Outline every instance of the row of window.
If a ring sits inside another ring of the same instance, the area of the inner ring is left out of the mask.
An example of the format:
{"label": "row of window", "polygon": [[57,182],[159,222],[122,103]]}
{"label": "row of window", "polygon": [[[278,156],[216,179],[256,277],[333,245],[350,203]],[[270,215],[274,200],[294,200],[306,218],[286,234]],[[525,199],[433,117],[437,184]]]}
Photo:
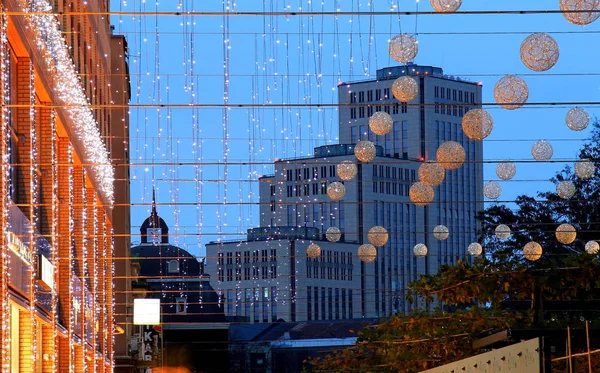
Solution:
{"label": "row of window", "polygon": [[340,252],[332,250],[323,250],[321,255],[317,258],[306,258],[308,263],[314,262],[312,263],[322,262],[320,263],[347,264],[352,264],[352,252]]}
{"label": "row of window", "polygon": [[434,97],[449,100],[467,103],[475,103],[475,92],[471,92],[454,89],[435,86],[434,89]]}
{"label": "row of window", "polygon": [[381,112],[382,110],[388,114],[408,113],[408,104],[403,102],[404,103],[397,103],[390,105],[378,105],[374,106],[370,105],[350,108],[350,119],[354,119],[361,118],[370,117],[376,112]]}
{"label": "row of window", "polygon": [[[382,88],[384,89],[379,89],[363,91],[354,92],[350,92],[350,103],[359,103],[376,101],[383,100],[387,99],[391,97],[390,92],[390,88]],[[365,97],[365,92],[367,93]]]}
{"label": "row of window", "polygon": [[[322,195],[327,194],[327,183],[312,183],[312,194],[311,191],[311,184],[307,184],[297,185],[287,185],[286,190],[286,196],[289,197],[297,196],[295,197],[304,196],[324,194]],[[271,206],[271,211],[275,211],[274,205],[274,201],[272,201]],[[339,180],[337,181],[343,183],[343,181]]]}
{"label": "row of window", "polygon": [[352,289],[337,288],[313,287],[308,286],[306,292],[307,296],[306,305],[307,320],[328,320],[349,319],[353,318],[353,294]]}
{"label": "row of window", "polygon": [[372,185],[373,193],[377,193],[384,194],[404,196],[409,196],[410,184],[402,184],[394,182],[373,182]]}
{"label": "row of window", "polygon": [[[273,279],[277,278],[277,263],[273,263],[275,264],[258,266],[239,268],[241,267],[233,268],[224,268],[220,267],[217,269],[218,281],[223,282],[240,281],[244,280]],[[243,277],[242,274],[242,268],[243,270]]]}
{"label": "row of window", "polygon": [[392,166],[374,165],[373,168],[373,177],[388,178],[396,180],[412,181],[416,181],[416,170],[405,169],[401,168],[397,168]]}
{"label": "row of window", "polygon": [[307,263],[306,270],[306,277],[309,278],[333,280],[349,281],[353,281],[353,268],[348,265],[343,265],[340,267],[333,267],[325,265],[321,263],[317,263],[312,265],[309,263]]}
{"label": "row of window", "polygon": [[274,285],[273,287],[263,287],[240,289],[229,289],[224,291],[225,295],[226,315],[244,316],[255,322],[275,322],[278,318],[277,312],[278,290]]}
{"label": "row of window", "polygon": [[[306,167],[294,169],[286,169],[286,181],[311,180],[316,180],[320,178],[334,178],[336,175],[336,165],[328,165],[330,166],[310,167]],[[274,196],[276,191],[275,185],[271,185],[271,196]]]}
{"label": "row of window", "polygon": [[453,116],[462,117],[471,109],[469,106],[458,105],[444,104],[436,102],[434,108],[434,112],[438,114]]}
{"label": "row of window", "polygon": [[356,144],[358,141],[363,140],[375,141],[377,145],[383,146],[385,155],[402,155],[403,159],[407,156],[409,143],[408,138],[408,120],[403,120],[401,121],[394,121],[392,131],[384,136],[377,136],[372,133],[366,125],[352,126],[351,129],[351,143]]}
{"label": "row of window", "polygon": [[221,266],[234,264],[234,259],[236,264],[241,264],[242,262],[246,264],[250,263],[263,262],[277,262],[277,254],[276,249],[270,249],[270,251],[266,249],[261,249],[263,250],[245,251],[243,253],[243,257],[241,251],[233,252],[228,252],[224,255],[223,251],[218,253],[218,265]]}

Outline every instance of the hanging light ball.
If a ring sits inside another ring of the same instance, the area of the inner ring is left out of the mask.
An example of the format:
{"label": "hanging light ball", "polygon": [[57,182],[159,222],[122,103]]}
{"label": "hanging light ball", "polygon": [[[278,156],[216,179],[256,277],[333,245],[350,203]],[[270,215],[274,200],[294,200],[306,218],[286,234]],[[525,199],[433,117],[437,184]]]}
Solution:
{"label": "hanging light ball", "polygon": [[433,188],[424,184],[421,182],[415,182],[410,188],[409,193],[409,197],[412,202],[418,206],[426,206],[434,200],[435,194]]}
{"label": "hanging light ball", "polygon": [[577,233],[575,228],[570,224],[565,223],[560,225],[556,229],[555,234],[556,238],[560,243],[565,244],[570,244],[575,241]]}
{"label": "hanging light ball", "polygon": [[541,256],[543,251],[542,246],[538,243],[534,241],[531,241],[525,245],[523,249],[523,253],[526,259],[531,261],[535,261],[539,259],[540,259]]}
{"label": "hanging light ball", "polygon": [[352,161],[348,160],[345,160],[336,166],[336,172],[337,174],[342,180],[347,181],[352,180],[357,174],[357,168],[356,164]]}
{"label": "hanging light ball", "polygon": [[589,125],[590,119],[588,112],[584,109],[579,107],[574,107],[568,111],[565,121],[568,128],[574,131],[580,131],[584,130]]}
{"label": "hanging light ball", "polygon": [[[563,11],[563,15],[568,22],[578,25],[588,25],[597,19],[600,15],[597,10],[600,10],[600,2],[597,0],[560,0],[560,10]],[[570,13],[565,11],[580,11],[575,13]]]}
{"label": "hanging light ball", "polygon": [[569,199],[575,195],[576,189],[575,185],[570,181],[566,180],[567,181],[562,181],[558,183],[556,187],[556,191],[559,196],[560,197],[564,199]]}
{"label": "hanging light ball", "polygon": [[368,235],[368,241],[374,246],[383,246],[387,243],[389,236],[387,231],[384,227],[380,226],[374,226],[369,230]]}
{"label": "hanging light ball", "polygon": [[433,9],[437,12],[446,13],[455,12],[459,9],[462,4],[462,0],[430,0],[431,5]]}
{"label": "hanging light ball", "polygon": [[392,129],[393,125],[393,120],[390,114],[384,112],[378,111],[371,116],[369,120],[369,127],[372,132],[377,135],[385,135],[389,133]]}
{"label": "hanging light ball", "polygon": [[357,143],[354,148],[354,153],[357,159],[362,162],[370,162],[375,158],[376,154],[376,149],[374,144],[370,141],[366,140],[362,140]]}
{"label": "hanging light ball", "polygon": [[513,178],[515,176],[516,172],[516,167],[514,163],[509,161],[505,161],[500,163],[499,163],[496,168],[496,173],[499,178],[503,180],[509,180]]}
{"label": "hanging light ball", "polygon": [[462,129],[466,136],[474,140],[482,140],[489,136],[493,129],[493,119],[489,112],[483,109],[471,109],[463,116],[462,123]]}
{"label": "hanging light ball", "polygon": [[428,186],[434,187],[440,185],[444,181],[445,175],[445,169],[436,162],[429,161],[421,164],[418,170],[418,176],[420,181],[424,184]]}
{"label": "hanging light ball", "polygon": [[438,226],[434,227],[433,234],[434,238],[435,238],[441,241],[446,240],[449,236],[449,230],[446,226],[442,225],[436,225]]}
{"label": "hanging light ball", "polygon": [[412,36],[408,34],[399,34],[392,38],[389,42],[388,50],[391,57],[397,62],[404,63],[412,61],[416,56],[418,52],[418,43],[416,39]]}
{"label": "hanging light ball", "polygon": [[329,198],[335,201],[341,200],[345,195],[346,191],[344,184],[340,182],[335,181],[335,182],[330,183],[327,188],[327,194]]}
{"label": "hanging light ball", "polygon": [[470,255],[473,256],[479,256],[482,254],[483,250],[482,246],[478,243],[476,242],[474,242],[469,245],[467,250]]}
{"label": "hanging light ball", "polygon": [[500,184],[496,181],[488,181],[484,186],[483,191],[485,196],[490,199],[495,199],[499,198],[502,192],[502,188]]}
{"label": "hanging light ball", "polygon": [[585,250],[588,254],[593,255],[597,254],[600,250],[600,246],[597,241],[588,241],[585,246]]}
{"label": "hanging light ball", "polygon": [[427,245],[420,243],[416,245],[415,245],[413,249],[413,252],[415,256],[419,257],[423,257],[427,255],[428,251]]}
{"label": "hanging light ball", "polygon": [[398,101],[403,102],[409,102],[416,98],[419,91],[419,87],[417,81],[413,77],[409,76],[402,76],[395,80],[392,86],[392,94]]}
{"label": "hanging light ball", "polygon": [[520,57],[523,63],[531,70],[540,72],[548,70],[554,66],[558,60],[559,56],[559,47],[556,41],[549,35],[545,33],[535,33],[528,36],[522,43],[520,49]]}
{"label": "hanging light ball", "polygon": [[576,162],[574,167],[576,176],[582,179],[590,179],[594,175],[596,170],[595,166],[593,162],[589,160],[581,160]]}
{"label": "hanging light ball", "polygon": [[338,242],[341,238],[342,234],[338,227],[329,227],[326,231],[326,239],[330,242]]}
{"label": "hanging light ball", "polygon": [[498,239],[503,240],[504,240],[510,237],[511,233],[511,231],[510,227],[504,224],[499,224],[495,229],[495,234]]}
{"label": "hanging light ball", "polygon": [[497,103],[504,108],[508,110],[514,110],[523,106],[527,101],[529,93],[526,82],[521,78],[517,76],[508,74],[501,78],[496,84],[494,88],[494,96]]}
{"label": "hanging light ball", "polygon": [[312,258],[316,258],[320,257],[321,253],[321,247],[317,245],[312,243],[307,247],[306,252],[307,257]]}
{"label": "hanging light ball", "polygon": [[459,168],[464,162],[466,158],[466,154],[464,149],[462,145],[457,142],[453,141],[447,141],[442,143],[437,150],[436,155],[437,161],[440,165],[442,167],[447,170],[454,170]]}
{"label": "hanging light ball", "polygon": [[551,143],[545,140],[539,140],[534,143],[531,149],[531,153],[534,159],[538,161],[546,161],[550,160],[553,154],[553,148]]}
{"label": "hanging light ball", "polygon": [[373,245],[369,244],[362,244],[358,249],[358,255],[361,261],[366,262],[364,263],[369,263],[374,261],[377,255],[377,251],[375,247]]}

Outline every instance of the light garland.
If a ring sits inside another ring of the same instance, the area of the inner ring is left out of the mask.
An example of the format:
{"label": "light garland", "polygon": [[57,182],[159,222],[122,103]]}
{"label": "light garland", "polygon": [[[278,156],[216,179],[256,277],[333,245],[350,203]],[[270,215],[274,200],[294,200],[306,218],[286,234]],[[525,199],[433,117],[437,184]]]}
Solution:
{"label": "light garland", "polygon": [[[52,109],[50,114],[51,160],[52,164],[51,171],[52,189],[51,204],[52,214],[50,250],[51,250],[51,258],[53,266],[53,279],[59,279],[59,247],[58,243],[59,235],[59,194],[58,196],[59,185],[57,147],[56,114]],[[57,284],[52,290],[52,321],[53,341],[56,343],[58,336],[58,297]],[[58,346],[55,345],[53,350],[52,369],[54,373],[58,373]]]}

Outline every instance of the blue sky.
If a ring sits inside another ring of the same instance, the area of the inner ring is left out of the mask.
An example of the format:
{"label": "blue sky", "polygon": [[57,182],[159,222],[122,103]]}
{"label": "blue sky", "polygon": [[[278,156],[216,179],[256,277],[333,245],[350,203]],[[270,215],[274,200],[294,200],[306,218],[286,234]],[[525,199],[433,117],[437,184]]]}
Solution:
{"label": "blue sky", "polygon": [[[132,79],[131,137],[132,181],[132,232],[136,234],[142,221],[147,217],[153,187],[157,187],[159,212],[174,233],[171,241],[197,255],[204,254],[201,244],[218,239],[232,239],[258,223],[258,176],[272,172],[272,159],[310,155],[314,146],[337,142],[337,112],[336,108],[235,106],[239,104],[337,103],[337,82],[373,78],[377,69],[396,64],[387,54],[387,40],[400,32],[416,34],[420,49],[414,63],[443,67],[444,73],[483,83],[484,102],[493,102],[493,85],[504,74],[520,74],[530,86],[529,102],[585,102],[597,100],[600,79],[597,65],[600,55],[597,45],[600,20],[585,27],[569,24],[561,14],[469,15],[348,16],[215,16],[191,15],[185,12],[221,12],[223,2],[208,0],[169,0],[157,6],[140,0],[112,1],[111,12],[181,12],[181,16],[167,15],[111,15],[117,33],[127,35]],[[564,125],[565,114],[573,105],[560,105],[536,106],[509,111],[493,106],[487,108],[494,116],[495,128],[484,144],[486,180],[497,180],[494,161],[509,159],[516,161],[531,160],[530,147],[538,139],[550,140],[554,148],[553,160],[565,160],[557,163],[518,163],[514,181],[503,182],[502,200],[512,200],[519,194],[554,188],[548,179],[566,163],[571,163],[589,131],[573,132]],[[288,11],[387,11],[391,8],[402,11],[431,10],[429,1],[379,0],[366,1],[346,0],[316,2],[302,1],[269,1],[241,0],[233,8],[239,12]],[[544,73],[531,72],[519,60],[519,48],[522,41],[532,32],[548,32],[560,45],[560,58],[555,67]],[[461,10],[541,10],[558,8],[558,0],[499,1],[483,0],[464,0]],[[231,109],[198,105],[223,104],[226,88]],[[585,107],[593,117],[596,107]],[[228,68],[229,78],[226,84],[224,65]]]}

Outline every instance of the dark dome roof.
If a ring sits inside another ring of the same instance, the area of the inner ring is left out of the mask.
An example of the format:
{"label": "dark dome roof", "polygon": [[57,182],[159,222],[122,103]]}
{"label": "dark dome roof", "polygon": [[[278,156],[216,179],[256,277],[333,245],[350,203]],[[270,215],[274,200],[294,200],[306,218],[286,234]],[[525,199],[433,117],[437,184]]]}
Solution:
{"label": "dark dome roof", "polygon": [[[140,264],[140,276],[179,276],[183,274],[187,276],[202,275],[201,266],[197,259],[184,249],[168,244],[143,244],[131,248],[131,254]],[[168,268],[168,262],[172,260],[179,260],[179,272],[175,273],[169,273]]]}

